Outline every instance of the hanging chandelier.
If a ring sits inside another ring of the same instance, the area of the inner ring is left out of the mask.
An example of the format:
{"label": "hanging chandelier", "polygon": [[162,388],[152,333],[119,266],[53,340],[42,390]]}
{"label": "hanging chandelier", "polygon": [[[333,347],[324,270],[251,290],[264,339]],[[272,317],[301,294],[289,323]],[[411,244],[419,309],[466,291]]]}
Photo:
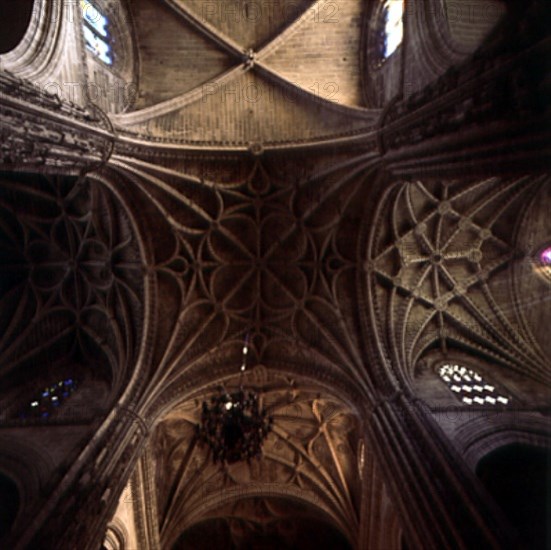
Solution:
{"label": "hanging chandelier", "polygon": [[206,444],[211,448],[214,463],[218,462],[231,464],[240,461],[249,461],[253,458],[261,455],[262,444],[271,429],[273,419],[267,415],[266,410],[260,407],[258,394],[251,390],[245,390],[242,385],[244,372],[246,368],[249,345],[247,334],[244,342],[239,389],[230,393],[221,386],[218,390],[218,394],[210,399],[210,403],[203,401],[202,405],[201,422],[196,427],[196,431],[199,441]]}

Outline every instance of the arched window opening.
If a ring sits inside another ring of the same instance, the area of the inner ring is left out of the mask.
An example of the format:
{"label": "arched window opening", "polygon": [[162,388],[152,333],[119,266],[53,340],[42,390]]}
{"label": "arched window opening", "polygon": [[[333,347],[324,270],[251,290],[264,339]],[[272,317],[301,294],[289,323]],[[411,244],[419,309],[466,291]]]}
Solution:
{"label": "arched window opening", "polygon": [[52,384],[44,389],[32,399],[30,403],[19,413],[19,417],[23,419],[32,418],[41,418],[46,419],[51,417],[58,409],[73,393],[77,387],[77,383],[74,379],[68,378]]}
{"label": "arched window opening", "polygon": [[509,404],[510,398],[501,394],[494,385],[489,383],[479,374],[473,370],[461,365],[448,363],[439,367],[438,374],[443,381],[462,403],[469,405],[478,405],[503,406]]}
{"label": "arched window opening", "polygon": [[405,5],[405,0],[385,0],[382,11],[382,15],[383,25],[381,30],[380,45],[380,49],[383,61],[389,58],[397,49],[401,44],[403,40],[404,29],[403,22],[403,17]]}
{"label": "arched window opening", "polygon": [[543,265],[551,267],[551,246],[546,248],[540,253],[540,260]]}
{"label": "arched window opening", "polygon": [[495,450],[481,459],[476,469],[476,474],[514,527],[518,530],[520,536],[526,548],[547,550],[551,534],[548,519],[551,513],[551,452],[547,449],[517,444],[512,444]]}
{"label": "arched window opening", "polygon": [[16,518],[20,503],[19,493],[15,484],[12,480],[0,473],[0,540],[2,540],[10,531]]}
{"label": "arched window opening", "polygon": [[551,282],[551,245],[546,245],[540,249],[537,255],[535,269],[537,273],[545,278]]}
{"label": "arched window opening", "polygon": [[112,1],[104,0],[79,0],[83,41],[85,51],[88,81],[86,88],[86,95],[88,100],[107,113],[119,113],[128,110],[136,99],[137,87],[137,64],[132,19],[128,10],[130,2],[123,0]]}
{"label": "arched window opening", "polygon": [[0,34],[0,55],[12,51],[21,42],[29,25],[31,18],[34,4],[34,0],[0,0],[0,19],[2,27],[2,31]]}
{"label": "arched window opening", "polygon": [[372,9],[366,10],[367,24],[367,29],[365,46],[367,50],[364,78],[364,89],[366,104],[371,107],[381,107],[401,92],[404,57],[400,52],[405,34],[405,0],[374,0]]}
{"label": "arched window opening", "polygon": [[91,52],[104,63],[109,66],[113,64],[113,56],[111,44],[111,35],[109,31],[109,20],[97,7],[87,0],[81,0],[80,5],[82,13],[83,26],[83,33],[87,49]]}

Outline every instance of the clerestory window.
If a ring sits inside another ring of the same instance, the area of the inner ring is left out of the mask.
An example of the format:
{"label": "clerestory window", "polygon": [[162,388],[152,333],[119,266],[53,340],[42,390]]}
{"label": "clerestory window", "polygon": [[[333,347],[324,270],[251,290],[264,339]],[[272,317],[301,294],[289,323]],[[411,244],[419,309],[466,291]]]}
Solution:
{"label": "clerestory window", "polygon": [[36,395],[25,409],[19,414],[20,418],[49,418],[73,393],[77,387],[76,381],[72,379],[65,379],[57,382],[43,389],[40,394]]}
{"label": "clerestory window", "polygon": [[405,5],[405,0],[385,0],[383,8],[384,32],[382,43],[382,55],[384,60],[388,59],[396,50],[403,41],[403,17]]}
{"label": "clerestory window", "polygon": [[82,25],[86,48],[90,51],[100,60],[107,65],[111,66],[113,63],[113,56],[111,44],[111,36],[109,30],[109,20],[97,7],[87,0],[80,0],[80,4],[82,15]]}
{"label": "clerestory window", "polygon": [[473,370],[461,365],[448,363],[440,366],[438,370],[439,376],[460,401],[468,405],[482,405],[499,406],[507,405],[511,399],[501,394],[493,384],[489,383],[479,374]]}
{"label": "clerestory window", "polygon": [[541,251],[540,256],[540,260],[542,264],[547,266],[551,266],[551,247],[548,247]]}
{"label": "clerestory window", "polygon": [[546,246],[540,250],[537,256],[536,269],[537,272],[550,281],[551,281],[551,246]]}

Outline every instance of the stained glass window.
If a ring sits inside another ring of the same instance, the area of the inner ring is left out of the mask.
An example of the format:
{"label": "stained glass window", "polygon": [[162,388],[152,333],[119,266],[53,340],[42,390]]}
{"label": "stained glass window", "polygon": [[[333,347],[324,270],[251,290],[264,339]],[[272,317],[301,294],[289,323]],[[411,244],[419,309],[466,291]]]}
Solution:
{"label": "stained glass window", "polygon": [[551,246],[545,246],[541,248],[537,254],[533,263],[533,268],[535,272],[546,279],[551,282]]}
{"label": "stained glass window", "polygon": [[86,0],[80,0],[83,22],[83,33],[87,49],[93,53],[103,62],[108,65],[112,65],[113,61],[112,49],[110,44],[111,40],[108,28],[109,24],[108,18],[104,16],[99,9],[90,2]]}
{"label": "stained glass window", "polygon": [[403,15],[405,3],[405,0],[385,0],[383,9],[384,25],[383,58],[386,59],[392,55],[400,45],[403,39]]}
{"label": "stained glass window", "polygon": [[489,383],[483,379],[483,377],[471,369],[466,368],[465,366],[454,364],[445,364],[440,367],[438,371],[441,378],[444,382],[460,401],[468,405],[485,405],[500,406],[507,405],[510,399],[499,392],[494,385]]}
{"label": "stained glass window", "polygon": [[25,409],[19,414],[20,418],[49,418],[71,395],[77,388],[76,380],[70,379],[61,380],[45,388],[38,394],[34,398]]}
{"label": "stained glass window", "polygon": [[544,249],[544,250],[540,252],[540,261],[543,265],[547,266],[551,266],[551,247],[548,247]]}

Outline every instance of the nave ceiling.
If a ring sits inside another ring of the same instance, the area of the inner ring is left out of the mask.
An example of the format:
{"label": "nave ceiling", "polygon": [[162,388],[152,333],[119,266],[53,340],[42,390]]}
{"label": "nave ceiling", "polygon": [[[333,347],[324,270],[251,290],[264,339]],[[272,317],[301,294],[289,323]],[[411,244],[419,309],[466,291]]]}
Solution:
{"label": "nave ceiling", "polygon": [[[0,244],[3,264],[8,268],[0,287],[0,379],[11,392],[5,409],[15,414],[19,402],[32,398],[29,372],[41,380],[66,376],[72,365],[81,387],[69,409],[59,411],[57,421],[86,426],[72,453],[84,442],[96,415],[105,419],[115,404],[148,438],[127,489],[140,483],[153,505],[144,517],[157,527],[160,544],[177,548],[215,528],[236,545],[275,532],[289,546],[298,540],[297,524],[327,530],[327,538],[343,536],[354,546],[361,536],[384,545],[384,527],[393,527],[392,547],[400,548],[399,510],[391,503],[388,465],[378,463],[383,442],[368,441],[365,424],[384,402],[404,395],[421,401],[427,409],[463,410],[434,371],[441,359],[473,361],[492,379],[505,384],[518,408],[548,408],[549,362],[549,283],[537,256],[551,235],[549,177],[542,169],[494,173],[484,164],[463,173],[453,164],[441,164],[419,145],[419,158],[437,168],[394,168],[388,151],[421,140],[413,126],[426,116],[429,140],[449,121],[437,110],[412,117],[410,137],[406,111],[437,78],[447,94],[455,76],[445,70],[464,61],[475,47],[472,35],[460,46],[433,29],[420,32],[428,15],[422,9],[407,20],[403,59],[384,79],[358,52],[369,45],[367,24],[375,3],[352,0],[280,1],[271,3],[138,0],[120,8],[114,21],[126,59],[111,72],[131,90],[130,101],[92,104],[89,97],[75,97],[78,128],[94,123],[93,143],[70,168],[62,155],[38,175],[26,171],[10,172],[15,155],[2,164],[0,183]],[[264,447],[262,461],[219,469],[193,437],[201,403],[221,384],[236,388],[244,336],[251,337],[246,382],[259,391],[276,424]],[[88,54],[66,53],[60,42],[51,48],[57,66],[19,72],[46,81],[88,63],[87,79],[100,82],[98,63]],[[454,105],[455,124],[469,107],[470,97]],[[38,126],[25,122],[17,126],[45,139]],[[254,9],[269,6],[272,11],[257,23]],[[65,26],[67,44],[76,44],[76,31]],[[0,60],[18,75],[15,60],[0,56]],[[119,487],[131,472],[117,471]],[[483,92],[471,104],[486,105]],[[407,98],[389,104],[388,94]],[[69,141],[62,137],[56,143],[60,149]],[[99,452],[94,468],[105,459]],[[381,129],[388,122],[390,138]]]}

